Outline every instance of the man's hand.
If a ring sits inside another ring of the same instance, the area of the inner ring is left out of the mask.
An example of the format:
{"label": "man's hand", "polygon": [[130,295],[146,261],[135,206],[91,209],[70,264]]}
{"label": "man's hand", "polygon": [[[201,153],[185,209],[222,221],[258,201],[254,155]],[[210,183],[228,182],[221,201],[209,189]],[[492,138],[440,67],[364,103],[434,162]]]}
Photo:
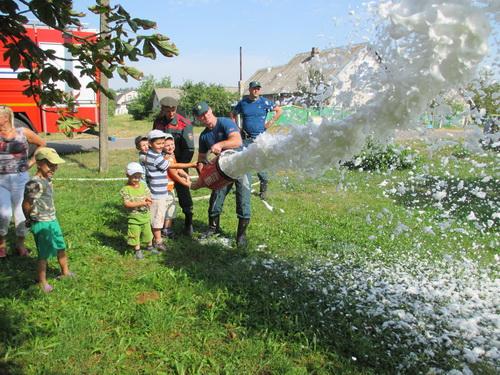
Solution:
{"label": "man's hand", "polygon": [[222,152],[222,148],[220,144],[220,142],[215,144],[211,147],[211,152],[216,155],[218,155]]}

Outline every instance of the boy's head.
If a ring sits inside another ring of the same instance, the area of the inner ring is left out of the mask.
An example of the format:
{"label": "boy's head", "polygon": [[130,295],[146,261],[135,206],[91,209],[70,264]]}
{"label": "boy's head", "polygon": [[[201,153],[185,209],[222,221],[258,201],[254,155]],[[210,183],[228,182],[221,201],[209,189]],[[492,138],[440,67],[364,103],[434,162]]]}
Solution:
{"label": "boy's head", "polygon": [[57,170],[58,164],[66,163],[58,154],[55,149],[46,147],[38,149],[35,153],[34,157],[38,168],[38,172],[45,178],[52,177],[56,170]]}
{"label": "boy's head", "polygon": [[149,147],[154,151],[158,153],[161,153],[163,149],[165,141],[166,135],[165,133],[159,130],[153,130],[149,132],[147,137],[149,141]]}
{"label": "boy's head", "polygon": [[127,165],[126,172],[126,174],[128,178],[128,184],[133,186],[137,186],[142,178],[143,170],[142,166],[138,163],[136,162],[132,162]]}
{"label": "boy's head", "polygon": [[136,149],[142,152],[143,153],[147,153],[149,145],[148,140],[149,139],[145,136],[140,135],[135,138],[135,143]]}
{"label": "boy's head", "polygon": [[174,138],[171,134],[167,133],[166,132],[166,137],[165,139],[163,151],[167,154],[171,155],[174,153],[175,149],[175,145]]}

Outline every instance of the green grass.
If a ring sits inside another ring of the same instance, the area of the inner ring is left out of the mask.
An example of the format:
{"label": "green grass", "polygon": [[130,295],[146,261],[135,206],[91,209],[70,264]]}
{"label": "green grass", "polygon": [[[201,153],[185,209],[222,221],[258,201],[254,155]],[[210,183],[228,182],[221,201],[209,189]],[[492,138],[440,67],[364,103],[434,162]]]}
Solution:
{"label": "green grass", "polygon": [[[35,287],[35,256],[25,260],[12,255],[0,263],[0,374],[14,374],[393,374],[401,364],[403,373],[428,373],[430,368],[463,369],[458,357],[447,355],[445,351],[461,344],[459,336],[448,349],[436,345],[435,356],[427,352],[429,345],[409,344],[398,335],[403,328],[384,329],[390,318],[367,311],[376,304],[414,313],[429,307],[424,297],[397,289],[392,295],[385,289],[381,297],[372,293],[386,283],[398,289],[411,277],[428,290],[444,276],[451,277],[435,288],[435,294],[457,281],[456,295],[474,290],[475,280],[483,282],[482,294],[498,276],[499,218],[491,219],[499,207],[498,156],[468,156],[460,148],[438,150],[412,170],[387,173],[331,170],[314,179],[292,172],[272,178],[269,189],[271,212],[256,196],[252,197],[252,220],[248,230],[249,248],[245,251],[232,247],[237,225],[234,196],[230,193],[220,222],[229,243],[182,237],[168,242],[172,250],[137,262],[125,243],[126,223],[119,193],[126,164],[136,159],[136,150],[110,151],[109,172],[98,174],[98,153],[64,155],[67,162],[59,168],[54,182],[57,212],[67,243],[70,268],[79,278],[57,282],[57,261],[49,261],[48,280],[56,289],[45,295]],[[195,200],[194,230],[199,234],[206,229],[208,199]],[[468,365],[477,374],[495,374],[494,364],[486,361]],[[438,206],[432,195],[437,186],[448,193]],[[432,300],[435,308],[448,306],[447,298]],[[451,256],[458,262],[442,265],[442,258]],[[192,192],[198,198],[209,194],[208,189]],[[179,233],[182,227],[183,216],[173,223]],[[461,268],[464,257],[470,260],[470,268]],[[477,189],[486,192],[487,198],[476,197]],[[477,308],[486,304],[487,298],[476,300]],[[414,146],[427,155],[424,143]],[[11,229],[7,238],[10,244],[15,240]],[[466,219],[473,210],[478,220]],[[35,249],[31,234],[26,244]],[[453,189],[464,180],[464,189]],[[410,330],[419,336],[419,327]],[[424,230],[430,226],[435,235]],[[445,222],[451,227],[440,229]]]}

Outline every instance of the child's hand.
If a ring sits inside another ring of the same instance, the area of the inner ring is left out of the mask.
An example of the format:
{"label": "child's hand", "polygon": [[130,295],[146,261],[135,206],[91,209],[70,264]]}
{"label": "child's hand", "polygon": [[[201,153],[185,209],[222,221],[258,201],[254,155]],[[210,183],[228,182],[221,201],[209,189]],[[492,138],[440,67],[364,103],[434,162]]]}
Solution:
{"label": "child's hand", "polygon": [[152,203],[152,198],[150,197],[146,197],[144,201],[144,202],[146,206],[150,206]]}
{"label": "child's hand", "polygon": [[31,219],[29,218],[28,217],[25,221],[25,226],[26,228],[30,228],[31,226]]}

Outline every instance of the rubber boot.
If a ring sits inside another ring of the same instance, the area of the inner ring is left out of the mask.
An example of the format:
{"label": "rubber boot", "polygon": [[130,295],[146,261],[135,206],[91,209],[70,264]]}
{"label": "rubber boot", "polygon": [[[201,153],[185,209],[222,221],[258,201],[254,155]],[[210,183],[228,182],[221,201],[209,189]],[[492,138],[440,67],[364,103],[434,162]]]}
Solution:
{"label": "rubber boot", "polygon": [[207,231],[203,233],[200,237],[200,239],[205,239],[216,234],[220,232],[220,228],[219,224],[220,220],[220,216],[211,216],[213,217],[209,217],[209,227]]}
{"label": "rubber boot", "polygon": [[249,224],[250,220],[251,219],[244,219],[240,218],[239,220],[237,232],[237,237],[236,241],[237,243],[237,247],[241,248],[246,249],[248,244],[247,242],[246,235],[246,230]]}
{"label": "rubber boot", "polygon": [[193,213],[185,213],[185,220],[183,232],[184,235],[191,236],[193,235],[193,228],[192,223],[193,217]]}
{"label": "rubber boot", "polygon": [[267,201],[267,193],[268,181],[264,180],[265,181],[261,181],[260,186],[260,192],[259,197],[260,195],[261,200]]}

